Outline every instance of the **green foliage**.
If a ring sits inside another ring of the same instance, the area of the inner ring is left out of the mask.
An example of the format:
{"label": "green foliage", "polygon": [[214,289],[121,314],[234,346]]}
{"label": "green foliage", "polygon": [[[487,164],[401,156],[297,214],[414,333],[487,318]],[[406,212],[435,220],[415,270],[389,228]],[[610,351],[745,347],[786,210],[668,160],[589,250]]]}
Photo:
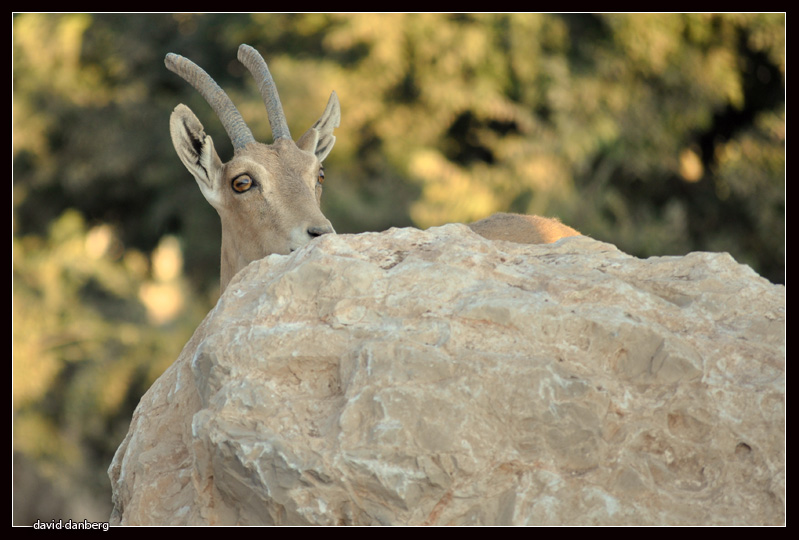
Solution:
{"label": "green foliage", "polygon": [[[156,15],[20,14],[13,18],[14,372],[15,448],[49,475],[56,469],[98,485],[138,396],[175,356],[217,293],[220,233],[218,219],[176,157],[168,134],[168,115],[179,102],[187,103],[201,119],[224,160],[233,151],[218,120],[196,92],[162,65],[166,52],[177,52],[196,60],[229,93],[260,140],[270,140],[268,121],[253,80],[234,57],[239,43],[246,42],[262,51],[276,80],[292,131],[297,137],[320,116],[331,90],[337,90],[342,106],[342,124],[328,161],[324,211],[340,233],[475,220],[499,210],[556,216],[582,232],[639,256],[682,254],[697,250],[726,251],[774,282],[784,282],[785,208],[785,14],[566,14],[358,14]],[[184,258],[184,274],[160,279],[155,269],[170,252]]]}
{"label": "green foliage", "polygon": [[87,228],[80,214],[72,209],[53,222],[48,237],[28,236],[13,239],[12,365],[13,369],[14,451],[36,464],[38,473],[62,492],[81,491],[69,486],[79,485],[99,493],[109,490],[105,471],[120,441],[124,438],[132,412],[142,394],[177,356],[203,315],[206,306],[189,299],[188,287],[180,275],[180,250],[174,238],[164,238],[151,260],[136,250],[125,250],[110,225]]}

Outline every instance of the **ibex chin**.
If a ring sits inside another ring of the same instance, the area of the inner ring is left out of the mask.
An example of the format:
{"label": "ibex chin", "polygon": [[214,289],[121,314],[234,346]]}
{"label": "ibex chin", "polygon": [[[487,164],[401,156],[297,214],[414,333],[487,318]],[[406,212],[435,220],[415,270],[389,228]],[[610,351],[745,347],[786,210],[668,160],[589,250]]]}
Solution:
{"label": "ibex chin", "polygon": [[273,253],[288,254],[319,236],[335,231],[319,208],[324,178],[323,162],[335,143],[333,131],[340,124],[340,105],[334,91],[321,118],[294,143],[292,139],[274,82],[263,58],[253,47],[243,44],[238,49],[238,58],[256,80],[266,107],[274,141],[271,145],[257,142],[230,98],[203,69],[184,57],[170,53],[165,58],[166,67],[187,81],[204,97],[221,121],[233,144],[235,156],[224,165],[215,151],[213,141],[192,111],[182,103],[175,108],[170,119],[170,132],[175,149],[182,162],[195,178],[204,197],[218,211],[222,226],[221,265],[221,291],[225,289],[235,274],[249,263]]}

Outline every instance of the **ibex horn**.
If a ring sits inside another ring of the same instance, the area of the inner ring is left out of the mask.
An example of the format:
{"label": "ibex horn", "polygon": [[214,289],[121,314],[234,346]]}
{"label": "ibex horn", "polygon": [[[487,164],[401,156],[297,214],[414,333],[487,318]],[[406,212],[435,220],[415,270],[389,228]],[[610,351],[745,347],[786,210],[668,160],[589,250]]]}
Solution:
{"label": "ibex horn", "polygon": [[243,43],[238,49],[238,59],[251,73],[258,85],[267,110],[270,125],[274,139],[291,138],[287,122],[281,104],[275,84],[266,63],[257,50]]}
{"label": "ibex horn", "polygon": [[206,72],[192,61],[179,55],[168,53],[165,59],[165,64],[168,69],[178,75],[194,87],[205,99],[217,115],[230,138],[235,150],[238,150],[255,141],[251,131],[246,124],[243,118],[228,96]]}

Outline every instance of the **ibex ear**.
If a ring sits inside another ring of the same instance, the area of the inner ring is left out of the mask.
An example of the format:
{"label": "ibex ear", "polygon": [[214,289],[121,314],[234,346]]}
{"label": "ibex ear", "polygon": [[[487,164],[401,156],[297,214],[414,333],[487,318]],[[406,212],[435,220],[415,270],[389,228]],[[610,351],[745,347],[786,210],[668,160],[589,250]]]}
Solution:
{"label": "ibex ear", "polygon": [[335,91],[331,94],[326,108],[323,114],[320,118],[297,142],[297,146],[304,150],[314,153],[320,161],[323,161],[332,149],[335,142],[336,138],[333,134],[333,130],[340,125],[340,105]]}
{"label": "ibex ear", "polygon": [[174,147],[183,164],[195,178],[203,195],[210,204],[216,208],[222,203],[221,188],[218,181],[222,172],[222,163],[215,150],[211,137],[205,134],[203,126],[194,114],[187,106],[179,104],[170,116],[170,131]]}

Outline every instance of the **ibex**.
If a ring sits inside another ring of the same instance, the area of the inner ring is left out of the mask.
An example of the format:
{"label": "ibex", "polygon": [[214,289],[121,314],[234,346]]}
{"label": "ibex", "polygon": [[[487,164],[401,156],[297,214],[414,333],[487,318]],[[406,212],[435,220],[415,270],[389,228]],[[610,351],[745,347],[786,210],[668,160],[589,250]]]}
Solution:
{"label": "ibex", "polygon": [[238,58],[256,80],[266,107],[274,142],[270,145],[257,142],[238,110],[227,95],[203,69],[184,57],[170,53],[165,58],[166,67],[187,81],[204,97],[221,121],[233,144],[235,156],[223,165],[215,150],[211,137],[205,134],[202,124],[187,106],[179,104],[170,117],[170,131],[174,147],[182,162],[195,178],[204,197],[218,211],[222,226],[220,285],[223,292],[236,273],[249,263],[273,253],[287,254],[303,246],[316,237],[335,231],[321,211],[320,204],[324,172],[322,163],[334,145],[333,130],[340,124],[340,107],[336,93],[332,92],[323,115],[296,143],[292,140],[275,85],[265,61],[253,47],[243,44],[238,49]]}
{"label": "ibex", "polygon": [[[264,60],[254,48],[242,43],[238,51],[238,59],[251,73],[258,84],[266,107],[274,141],[272,146],[256,142],[241,115],[227,95],[204,70],[186,58],[170,53],[165,58],[166,67],[180,76],[200,92],[220,119],[233,144],[235,157],[223,165],[215,150],[211,137],[205,134],[202,124],[188,107],[182,104],[176,107],[170,118],[170,132],[177,154],[196,180],[204,196],[220,215],[222,230],[220,283],[222,292],[236,273],[249,263],[273,253],[288,254],[321,235],[335,232],[319,208],[324,174],[322,163],[334,145],[333,130],[340,124],[340,105],[334,91],[322,116],[296,143],[292,140],[273,79]],[[554,219],[524,215],[499,213],[469,225],[477,233],[491,240],[503,240],[521,243],[550,243],[567,236],[576,236],[580,233]]]}

